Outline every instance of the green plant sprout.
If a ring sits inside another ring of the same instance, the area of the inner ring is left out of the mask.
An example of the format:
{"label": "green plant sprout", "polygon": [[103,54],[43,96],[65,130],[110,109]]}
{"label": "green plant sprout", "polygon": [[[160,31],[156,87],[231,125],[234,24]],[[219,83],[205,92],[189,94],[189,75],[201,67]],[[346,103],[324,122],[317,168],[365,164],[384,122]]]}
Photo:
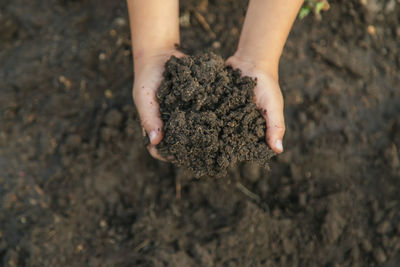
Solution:
{"label": "green plant sprout", "polygon": [[329,10],[330,6],[328,2],[328,0],[305,0],[305,1],[302,7],[299,12],[299,18],[302,19],[304,18],[312,12],[314,13],[317,18],[317,19],[321,19],[321,14],[320,16],[321,11],[325,11]]}

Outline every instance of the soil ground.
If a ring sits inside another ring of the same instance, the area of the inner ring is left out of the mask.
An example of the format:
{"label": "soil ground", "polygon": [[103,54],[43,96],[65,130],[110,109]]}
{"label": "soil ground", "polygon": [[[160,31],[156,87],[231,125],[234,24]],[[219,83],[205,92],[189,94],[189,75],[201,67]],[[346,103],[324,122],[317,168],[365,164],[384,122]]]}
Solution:
{"label": "soil ground", "polygon": [[[398,266],[400,262],[400,46],[400,5],[397,1],[355,0],[332,1],[330,9],[319,22],[311,16],[296,22],[284,51],[280,68],[280,80],[285,98],[287,131],[284,141],[286,152],[274,159],[269,173],[249,164],[230,170],[228,180],[192,179],[170,165],[152,159],[145,150],[131,98],[132,68],[127,11],[124,1],[64,0],[1,0],[0,8],[0,265],[5,266]],[[234,52],[246,7],[246,1],[223,0],[205,1],[181,1],[182,48],[189,54],[214,51],[226,57]]]}

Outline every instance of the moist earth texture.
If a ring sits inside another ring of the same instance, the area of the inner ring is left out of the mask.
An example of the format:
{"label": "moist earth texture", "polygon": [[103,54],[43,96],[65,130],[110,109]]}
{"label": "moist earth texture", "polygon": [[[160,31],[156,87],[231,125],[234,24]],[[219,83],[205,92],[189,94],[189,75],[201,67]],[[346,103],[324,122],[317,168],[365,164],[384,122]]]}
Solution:
{"label": "moist earth texture", "polygon": [[161,116],[164,123],[164,139],[158,147],[160,154],[165,157],[173,156],[173,162],[191,171],[196,178],[206,175],[213,176],[225,176],[229,167],[235,166],[238,162],[251,161],[267,167],[269,159],[274,154],[265,142],[265,121],[253,102],[253,91],[257,81],[248,77],[241,77],[240,71],[224,66],[224,59],[212,53],[191,57],[178,58],[174,57],[167,61],[164,74],[164,79],[161,84],[157,95],[160,105]]}
{"label": "moist earth texture", "polygon": [[[183,266],[204,267],[297,266],[301,267],[342,266],[347,267],[400,266],[400,5],[396,0],[332,0],[330,10],[322,13],[321,21],[311,14],[304,19],[296,21],[282,54],[279,71],[280,84],[285,101],[286,134],[283,141],[285,152],[271,159],[269,172],[252,163],[244,163],[229,169],[225,179],[195,179],[180,168],[152,159],[143,145],[142,132],[132,100],[132,57],[126,1],[70,0],[0,0],[0,266],[146,267]],[[212,51],[225,59],[234,54],[248,3],[243,0],[180,0],[181,49],[187,54],[194,55]]]}

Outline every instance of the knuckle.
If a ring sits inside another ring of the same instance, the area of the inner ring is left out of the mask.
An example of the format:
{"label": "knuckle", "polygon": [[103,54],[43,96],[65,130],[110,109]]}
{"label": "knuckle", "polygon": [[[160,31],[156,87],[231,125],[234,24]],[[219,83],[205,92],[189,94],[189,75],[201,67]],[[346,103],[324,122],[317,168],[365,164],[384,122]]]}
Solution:
{"label": "knuckle", "polygon": [[147,129],[150,124],[151,124],[151,120],[147,113],[139,112],[140,114],[140,119],[143,126],[143,127]]}
{"label": "knuckle", "polygon": [[279,103],[281,106],[283,110],[284,103],[284,99],[282,94],[280,94],[279,99]]}
{"label": "knuckle", "polygon": [[140,98],[140,94],[139,90],[135,89],[134,88],[132,94],[134,102],[137,103],[137,100],[138,102]]}
{"label": "knuckle", "polygon": [[282,133],[285,132],[286,128],[284,124],[280,124],[282,125],[276,125],[275,127],[278,131],[278,132]]}
{"label": "knuckle", "polygon": [[273,131],[278,134],[280,135],[284,133],[286,129],[285,125],[283,124],[272,124],[271,127],[267,127],[272,131]]}

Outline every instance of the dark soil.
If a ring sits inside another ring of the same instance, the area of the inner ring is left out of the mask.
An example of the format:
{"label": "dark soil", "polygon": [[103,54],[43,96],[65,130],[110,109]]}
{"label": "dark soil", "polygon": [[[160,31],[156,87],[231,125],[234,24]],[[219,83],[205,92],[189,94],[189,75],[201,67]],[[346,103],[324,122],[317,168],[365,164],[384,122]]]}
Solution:
{"label": "dark soil", "polygon": [[[375,1],[343,0],[331,1],[331,10],[323,13],[321,22],[311,16],[296,22],[285,48],[280,65],[280,82],[285,100],[286,134],[284,140],[285,152],[271,160],[271,171],[267,172],[251,163],[229,169],[227,179],[193,179],[176,167],[151,159],[142,143],[142,134],[132,102],[132,67],[127,10],[124,1],[64,0],[0,0],[0,266],[290,266],[399,266],[400,258],[400,27],[400,6],[395,0]],[[214,51],[226,58],[234,53],[247,4],[238,0],[181,0],[181,36],[184,52],[192,54]]]}
{"label": "dark soil", "polygon": [[253,101],[253,91],[257,81],[249,77],[241,77],[240,71],[225,66],[224,61],[221,57],[211,53],[193,57],[173,58],[168,60],[165,67],[164,78],[160,86],[158,94],[161,116],[164,123],[164,131],[165,137],[158,147],[161,155],[167,157],[172,155],[174,158],[173,162],[191,171],[196,178],[206,175],[220,177],[226,175],[228,167],[234,167],[238,162],[249,161],[257,162],[261,166],[268,166],[269,159],[274,155],[273,151],[267,146],[265,136],[265,122]]}

